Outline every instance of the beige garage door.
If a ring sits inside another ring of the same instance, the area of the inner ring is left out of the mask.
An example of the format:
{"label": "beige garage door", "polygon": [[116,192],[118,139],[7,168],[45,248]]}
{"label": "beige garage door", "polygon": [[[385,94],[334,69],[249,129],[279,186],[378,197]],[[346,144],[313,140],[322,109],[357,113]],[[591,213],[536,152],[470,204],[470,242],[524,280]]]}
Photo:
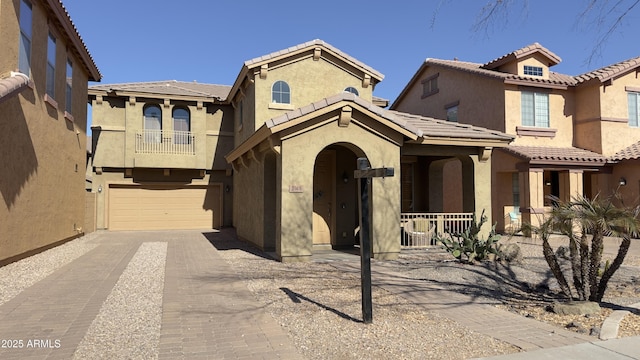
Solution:
{"label": "beige garage door", "polygon": [[205,229],[218,228],[221,223],[222,204],[220,186],[159,187],[117,186],[112,185],[109,189],[108,229],[113,230],[150,230],[173,229]]}

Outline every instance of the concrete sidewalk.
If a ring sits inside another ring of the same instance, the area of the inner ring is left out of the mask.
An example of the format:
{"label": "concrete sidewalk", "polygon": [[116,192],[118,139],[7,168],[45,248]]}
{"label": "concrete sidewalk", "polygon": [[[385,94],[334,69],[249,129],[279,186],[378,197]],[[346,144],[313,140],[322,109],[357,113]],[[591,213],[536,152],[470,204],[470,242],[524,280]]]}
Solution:
{"label": "concrete sidewalk", "polygon": [[604,341],[598,341],[562,347],[542,349],[534,351],[511,354],[488,358],[479,358],[475,360],[485,359],[500,360],[538,360],[551,359],[574,360],[618,360],[640,359],[640,337],[626,337],[628,338],[615,339]]}

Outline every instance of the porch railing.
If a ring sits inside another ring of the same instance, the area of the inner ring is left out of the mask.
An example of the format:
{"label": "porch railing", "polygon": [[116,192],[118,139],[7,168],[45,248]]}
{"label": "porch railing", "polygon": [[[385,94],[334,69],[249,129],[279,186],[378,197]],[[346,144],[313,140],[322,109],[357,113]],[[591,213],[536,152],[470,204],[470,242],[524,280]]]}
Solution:
{"label": "porch railing", "polygon": [[189,131],[157,130],[140,130],[136,132],[135,153],[158,154],[185,155],[195,155],[195,137],[193,133]]}
{"label": "porch railing", "polygon": [[401,213],[401,246],[406,248],[415,247],[423,247],[432,245],[436,245],[435,240],[435,236],[439,234],[450,233],[460,233],[472,225],[473,213]]}

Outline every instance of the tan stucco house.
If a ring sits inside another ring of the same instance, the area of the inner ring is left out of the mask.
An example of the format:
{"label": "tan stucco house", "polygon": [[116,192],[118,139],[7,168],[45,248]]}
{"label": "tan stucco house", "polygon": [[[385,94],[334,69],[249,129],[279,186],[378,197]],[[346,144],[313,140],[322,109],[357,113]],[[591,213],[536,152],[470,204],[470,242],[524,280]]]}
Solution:
{"label": "tan stucco house", "polygon": [[[238,236],[267,251],[273,251],[281,261],[305,261],[318,248],[354,246],[358,232],[357,182],[354,178],[357,157],[367,157],[373,168],[390,167],[395,169],[396,176],[373,179],[373,252],[377,258],[395,258],[400,250],[401,234],[409,220],[401,220],[403,213],[432,209],[434,226],[447,231],[443,215],[446,210],[463,213],[467,222],[472,213],[486,209],[490,218],[490,160],[493,149],[506,146],[513,138],[501,132],[383,109],[388,102],[373,95],[375,86],[384,78],[381,73],[321,40],[315,40],[244,62],[234,84],[229,86],[170,81],[92,86],[89,91],[93,112],[93,191],[98,194],[98,228],[111,229],[209,228],[235,226]],[[441,175],[449,159],[459,162],[457,202],[451,205],[441,191],[451,184]]]}
{"label": "tan stucco house", "polygon": [[509,146],[495,150],[492,159],[492,199],[494,220],[498,222],[498,229],[505,230],[521,221],[537,223],[551,205],[548,195],[554,195],[565,201],[578,194],[592,197],[600,193],[602,197],[619,190],[628,204],[639,201],[640,173],[637,167],[640,132],[638,117],[640,113],[640,58],[634,58],[577,76],[556,73],[550,69],[561,61],[560,57],[536,42],[483,64],[456,60],[426,59],[390,108],[394,110],[446,119],[451,122],[485,127],[512,135],[516,138]]}
{"label": "tan stucco house", "polygon": [[88,81],[100,81],[101,75],[65,9],[59,0],[0,0],[0,154],[0,196],[3,200],[0,204],[0,266],[75,237],[82,233],[85,219],[85,180],[87,108],[86,103]]}

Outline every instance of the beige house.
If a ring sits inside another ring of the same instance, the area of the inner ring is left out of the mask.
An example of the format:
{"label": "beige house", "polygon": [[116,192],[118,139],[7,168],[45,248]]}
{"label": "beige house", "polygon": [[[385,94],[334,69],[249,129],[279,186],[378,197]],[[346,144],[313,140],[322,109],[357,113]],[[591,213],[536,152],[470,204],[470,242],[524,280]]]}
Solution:
{"label": "beige house", "polygon": [[0,0],[0,111],[0,196],[3,200],[0,204],[0,266],[73,238],[82,233],[85,219],[85,185],[87,93],[87,81],[100,81],[101,75],[64,7],[58,0]]}
{"label": "beige house", "polygon": [[[377,258],[395,258],[400,250],[402,231],[414,235],[429,231],[445,231],[455,221],[443,219],[447,205],[456,211],[457,221],[468,221],[472,213],[486,209],[490,218],[490,158],[493,149],[506,146],[513,137],[495,131],[382,109],[388,102],[373,95],[374,88],[383,78],[382,74],[321,40],[315,40],[244,62],[234,84],[226,86],[172,81],[93,86],[89,91],[93,111],[94,171],[92,185],[98,196],[98,228],[111,229],[207,228],[234,225],[239,236],[267,251],[273,251],[281,261],[305,261],[318,248],[352,247],[357,241],[358,227],[357,183],[353,176],[357,158],[367,157],[373,168],[390,167],[395,169],[396,176],[373,179],[373,252]],[[440,191],[450,182],[442,176],[446,163],[451,160],[461,165],[458,170],[460,201],[450,206]],[[405,212],[427,209],[425,204],[432,204],[433,214],[423,214],[422,219],[430,219],[431,229],[420,229]]]}
{"label": "beige house", "polygon": [[498,229],[508,230],[523,221],[537,223],[551,205],[548,195],[553,195],[565,201],[578,194],[592,197],[599,193],[605,196],[619,190],[627,203],[637,202],[640,194],[640,173],[637,169],[638,152],[640,103],[640,58],[629,59],[579,76],[563,75],[550,70],[561,61],[560,57],[536,43],[482,64],[454,60],[426,59],[390,108],[400,111],[446,119],[451,122],[476,125],[510,134],[516,138],[509,146],[495,151],[492,160],[492,199],[494,220],[498,222]]}

